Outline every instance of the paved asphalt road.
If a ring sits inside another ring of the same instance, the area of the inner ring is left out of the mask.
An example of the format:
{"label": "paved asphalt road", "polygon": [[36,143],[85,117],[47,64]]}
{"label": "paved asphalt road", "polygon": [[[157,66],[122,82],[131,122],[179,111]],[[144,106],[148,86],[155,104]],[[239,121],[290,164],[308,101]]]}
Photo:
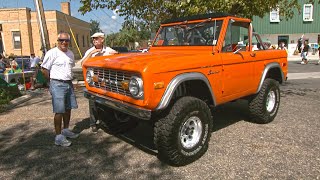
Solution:
{"label": "paved asphalt road", "polygon": [[[53,142],[54,137],[51,102],[48,92],[43,92],[34,98],[5,113],[0,114],[0,179],[151,179],[320,179],[320,125],[319,121],[320,117],[319,105],[320,101],[320,78],[293,79],[289,78],[288,82],[281,87],[281,103],[278,115],[273,122],[265,125],[260,125],[249,122],[248,119],[245,101],[239,101],[221,106],[214,110],[214,128],[207,153],[197,161],[184,167],[170,167],[160,162],[157,158],[152,142],[152,134],[151,127],[146,123],[140,124],[137,128],[122,136],[117,137],[111,136],[101,130],[96,134],[90,133],[88,119],[89,115],[87,111],[88,106],[87,101],[83,96],[80,89],[77,94],[79,109],[73,111],[71,126],[76,131],[81,132],[80,138],[73,140],[73,146],[65,148],[55,146]],[[300,65],[289,62],[289,73],[319,72],[320,67],[312,64]]]}

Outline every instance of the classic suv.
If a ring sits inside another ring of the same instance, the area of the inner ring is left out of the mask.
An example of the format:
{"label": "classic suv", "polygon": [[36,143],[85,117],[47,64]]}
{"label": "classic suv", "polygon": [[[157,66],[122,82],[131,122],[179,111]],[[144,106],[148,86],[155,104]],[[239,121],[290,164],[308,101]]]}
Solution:
{"label": "classic suv", "polygon": [[122,133],[134,127],[141,120],[149,121],[154,129],[154,143],[158,151],[159,159],[171,165],[178,166],[186,165],[200,158],[207,150],[213,124],[211,108],[240,98],[248,100],[249,104],[248,108],[253,121],[257,123],[269,123],[274,119],[278,111],[280,100],[280,94],[279,85],[285,81],[287,76],[287,51],[267,49],[258,34],[253,32],[253,28],[250,19],[241,18],[220,13],[216,13],[169,20],[162,24],[148,53],[132,53],[101,57],[94,57],[84,63],[84,72],[86,88],[84,94],[94,106],[93,115],[101,119],[108,133]]}

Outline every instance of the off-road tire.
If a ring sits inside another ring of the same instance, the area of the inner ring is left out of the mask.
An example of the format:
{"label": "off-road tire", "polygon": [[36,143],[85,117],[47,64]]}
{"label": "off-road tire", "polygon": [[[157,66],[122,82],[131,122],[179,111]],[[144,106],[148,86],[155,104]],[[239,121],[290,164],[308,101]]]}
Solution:
{"label": "off-road tire", "polygon": [[[208,147],[208,143],[210,139],[212,126],[212,116],[209,108],[206,103],[199,99],[192,97],[182,97],[175,102],[172,106],[167,115],[160,119],[155,122],[154,133],[154,141],[155,145],[158,150],[158,158],[162,161],[170,165],[177,166],[181,166],[186,165],[193,162],[198,159],[206,152]],[[192,147],[184,147],[186,144],[181,136],[186,134],[181,132],[189,132],[193,133],[192,137],[197,137],[195,142],[193,142]],[[196,131],[197,128],[191,129],[186,129],[185,127],[192,125],[191,120],[197,120],[195,124],[201,124],[201,126],[197,126],[199,131]],[[185,122],[191,122],[188,124]]]}
{"label": "off-road tire", "polygon": [[[125,115],[125,114],[120,112],[116,112],[115,110],[105,107],[105,108],[98,107],[97,109],[98,113],[98,119],[101,120],[100,125],[104,131],[110,134],[115,135],[124,133],[129,131],[134,128],[138,125],[138,123],[137,119],[129,115]],[[121,113],[124,118],[128,118],[126,120],[120,121],[115,117],[115,113]]]}
{"label": "off-road tire", "polygon": [[[251,118],[253,122],[261,124],[265,124],[273,121],[277,114],[279,108],[280,102],[280,93],[279,84],[276,80],[272,79],[265,79],[261,88],[261,89],[258,94],[254,95],[250,100],[249,98],[249,111]],[[270,103],[272,104],[271,109],[268,110],[268,106],[267,106],[271,98],[275,101]]]}

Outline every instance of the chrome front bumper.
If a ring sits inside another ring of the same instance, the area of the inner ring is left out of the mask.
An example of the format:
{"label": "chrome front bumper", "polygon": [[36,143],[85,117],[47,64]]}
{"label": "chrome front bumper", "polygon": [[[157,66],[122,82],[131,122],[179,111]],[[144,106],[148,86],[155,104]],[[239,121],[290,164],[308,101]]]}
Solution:
{"label": "chrome front bumper", "polygon": [[130,115],[136,117],[140,119],[146,120],[150,120],[151,118],[151,110],[145,109],[128,103],[114,99],[109,97],[103,96],[99,94],[90,92],[86,89],[84,89],[84,97],[85,97],[92,101],[106,106],[113,109]]}

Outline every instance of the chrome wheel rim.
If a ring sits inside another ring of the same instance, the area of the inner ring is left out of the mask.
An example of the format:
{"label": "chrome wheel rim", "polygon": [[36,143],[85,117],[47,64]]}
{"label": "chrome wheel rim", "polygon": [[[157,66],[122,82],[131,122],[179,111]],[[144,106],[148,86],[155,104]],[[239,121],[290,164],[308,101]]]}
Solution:
{"label": "chrome wheel rim", "polygon": [[266,108],[268,112],[270,112],[274,109],[276,102],[276,95],[274,91],[270,91],[268,94],[266,102]]}
{"label": "chrome wheel rim", "polygon": [[195,116],[192,116],[184,123],[180,131],[180,137],[181,143],[184,148],[189,149],[193,148],[200,140],[202,132],[202,124],[201,119]]}

